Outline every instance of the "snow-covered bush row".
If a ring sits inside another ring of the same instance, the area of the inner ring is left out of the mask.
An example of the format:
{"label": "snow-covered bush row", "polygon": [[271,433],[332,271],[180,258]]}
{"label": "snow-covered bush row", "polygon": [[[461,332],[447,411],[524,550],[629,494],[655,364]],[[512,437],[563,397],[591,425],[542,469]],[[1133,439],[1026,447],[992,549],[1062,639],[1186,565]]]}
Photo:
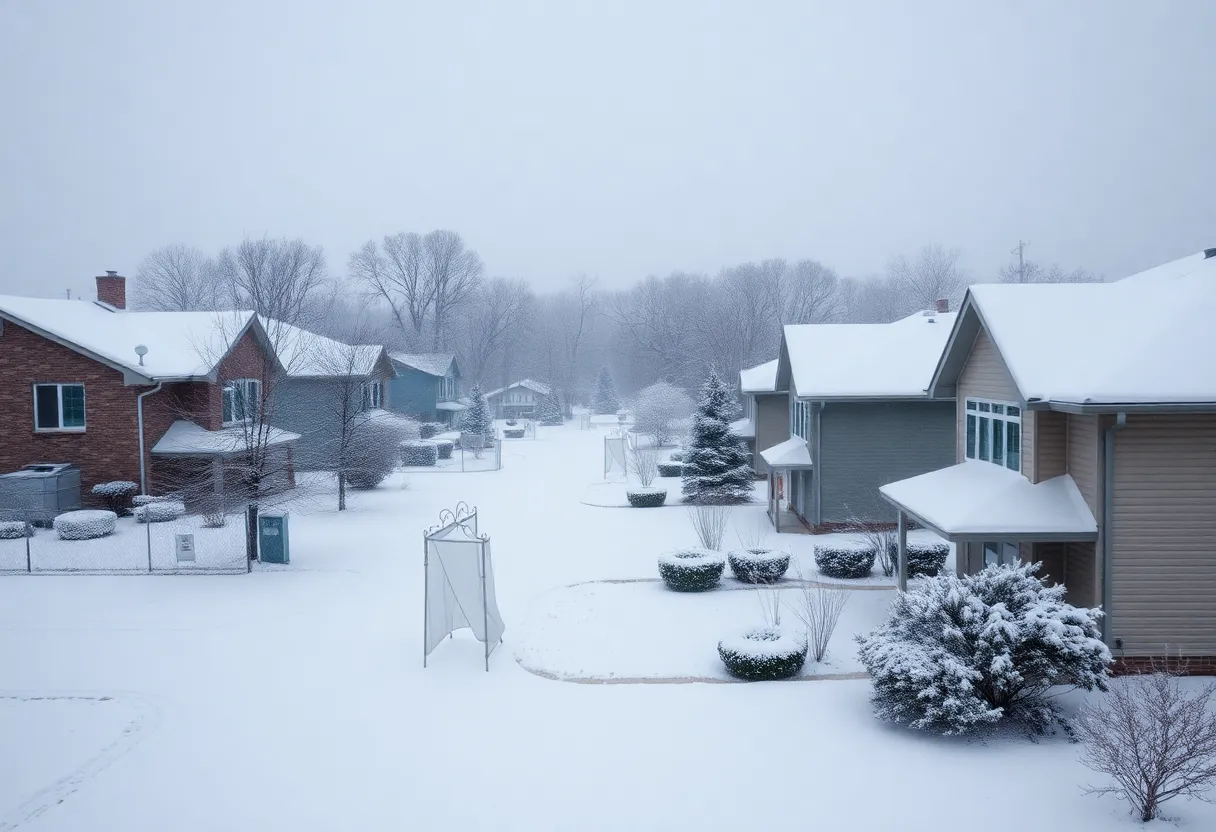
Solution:
{"label": "snow-covered bush row", "polygon": [[33,525],[24,521],[0,521],[0,539],[20,539],[26,537],[31,537],[35,534]]}
{"label": "snow-covered bush row", "polygon": [[419,426],[420,439],[429,439],[439,434],[449,430],[449,426],[441,422],[422,422]]}
{"label": "snow-covered bush row", "polygon": [[670,552],[660,556],[658,562],[659,574],[671,590],[692,592],[709,590],[718,585],[725,566],[725,560],[719,552],[706,549],[693,548]]}
{"label": "snow-covered bush row", "polygon": [[993,566],[970,576],[938,575],[895,597],[886,623],[870,633],[858,636],[859,657],[873,680],[872,704],[878,717],[918,729],[948,734],[962,734],[1005,720],[1019,721],[1041,732],[1061,719],[1047,693],[1056,686],[1106,690],[1111,654],[1100,638],[1101,610],[1077,608],[1065,603],[1063,585],[1047,586],[1036,575],[1038,563],[1019,566]]}
{"label": "snow-covered bush row", "polygon": [[423,440],[424,441],[409,441],[401,444],[402,465],[407,466],[435,466],[439,457],[439,449],[435,443]]}
{"label": "snow-covered bush row", "polygon": [[790,562],[790,554],[766,549],[748,549],[728,552],[727,559],[733,574],[741,582],[755,584],[769,584],[780,580],[789,568]]}
{"label": "snow-covered bush row", "polygon": [[646,487],[648,488],[632,489],[628,490],[626,494],[628,500],[631,506],[636,507],[658,507],[664,505],[666,499],[667,493],[666,489]]}
{"label": "snow-covered bush row", "polygon": [[391,474],[399,459],[399,448],[402,442],[410,441],[414,431],[412,422],[382,411],[376,411],[384,416],[354,420],[341,467],[346,480],[353,489],[373,489]]}
{"label": "snow-covered bush row", "polygon": [[718,643],[718,652],[726,668],[733,676],[750,681],[759,681],[783,679],[797,674],[804,665],[808,649],[807,641],[801,636],[779,627],[758,627],[733,638],[724,639]]}
{"label": "snow-covered bush row", "polygon": [[678,477],[682,476],[683,466],[680,462],[659,462],[657,466],[659,477]]}
{"label": "snow-covered bush row", "polygon": [[825,576],[841,579],[855,579],[867,577],[871,572],[878,552],[871,548],[838,548],[816,545],[814,558],[820,572]]}
{"label": "snow-covered bush row", "polygon": [[504,429],[503,434],[504,438],[509,439],[522,439],[525,434],[525,428],[521,427],[512,429],[506,428]]}
{"label": "snow-covered bush row", "polygon": [[78,510],[58,515],[53,521],[53,527],[61,540],[86,540],[102,537],[112,533],[116,526],[117,516],[114,512],[106,510]]}
{"label": "snow-covered bush row", "polygon": [[183,502],[171,500],[164,500],[136,507],[133,512],[136,522],[141,523],[150,522],[155,523],[172,521],[184,516],[186,510]]}
{"label": "snow-covered bush row", "polygon": [[441,460],[450,459],[453,453],[454,443],[449,440],[433,440],[437,450],[437,458]]}

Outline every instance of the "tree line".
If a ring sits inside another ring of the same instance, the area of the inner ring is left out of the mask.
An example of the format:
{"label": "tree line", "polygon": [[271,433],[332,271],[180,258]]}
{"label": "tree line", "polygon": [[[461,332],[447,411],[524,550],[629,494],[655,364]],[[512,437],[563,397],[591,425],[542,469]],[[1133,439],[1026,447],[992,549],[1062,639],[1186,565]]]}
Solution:
{"label": "tree line", "polygon": [[[495,388],[528,376],[552,384],[566,403],[586,402],[599,369],[608,366],[626,394],[662,379],[684,389],[695,389],[712,366],[726,379],[736,379],[739,370],[775,358],[782,326],[796,323],[887,323],[947,299],[955,309],[970,282],[985,282],[960,267],[960,249],[929,244],[913,254],[893,256],[881,277],[844,277],[817,260],[776,258],[728,266],[713,275],[685,272],[648,276],[624,289],[608,289],[587,275],[574,275],[559,289],[537,292],[526,279],[491,276],[479,255],[455,231],[437,230],[426,233],[402,232],[371,240],[349,255],[342,273],[332,273],[322,248],[298,239],[250,238],[211,255],[184,244],[167,245],[150,253],[137,268],[132,295],[135,308],[173,310],[243,308],[347,342],[379,342],[406,352],[451,352],[457,355],[465,381]],[[1103,279],[1092,273],[1022,260],[1005,267],[995,277],[1003,282],[1088,282]]]}

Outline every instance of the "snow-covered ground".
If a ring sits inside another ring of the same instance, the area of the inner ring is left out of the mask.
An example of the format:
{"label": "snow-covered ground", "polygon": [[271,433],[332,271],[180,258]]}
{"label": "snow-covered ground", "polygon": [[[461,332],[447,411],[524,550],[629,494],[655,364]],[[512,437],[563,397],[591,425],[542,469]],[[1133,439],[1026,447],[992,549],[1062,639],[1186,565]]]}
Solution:
{"label": "snow-covered ground", "polygon": [[[697,542],[684,511],[609,510],[579,503],[586,485],[602,474],[602,432],[539,427],[537,440],[512,444],[500,471],[449,477],[396,476],[376,492],[351,494],[351,510],[340,515],[316,496],[291,514],[292,565],[230,576],[13,576],[0,580],[0,830],[291,830],[382,829],[443,830],[899,829],[920,832],[961,825],[987,830],[1136,828],[1120,804],[1084,796],[1079,786],[1095,778],[1076,762],[1077,748],[1059,739],[944,740],[894,728],[870,716],[865,680],[749,684],[579,684],[542,678],[519,664],[561,675],[668,676],[720,674],[712,655],[721,636],[763,620],[753,592],[725,588],[705,595],[668,595],[656,583],[606,584],[607,579],[653,579],[659,552]],[[442,643],[422,669],[422,530],[461,499],[480,508],[481,529],[491,535],[505,640],[484,672],[480,644],[463,634]],[[841,671],[855,668],[849,636],[879,620],[887,590],[856,591],[828,656]],[[1181,829],[1212,829],[1216,822],[1213,806],[1170,803]],[[813,577],[813,536],[785,535],[766,544],[792,550],[804,577]],[[737,508],[734,523],[744,533],[764,514],[763,505]]]}

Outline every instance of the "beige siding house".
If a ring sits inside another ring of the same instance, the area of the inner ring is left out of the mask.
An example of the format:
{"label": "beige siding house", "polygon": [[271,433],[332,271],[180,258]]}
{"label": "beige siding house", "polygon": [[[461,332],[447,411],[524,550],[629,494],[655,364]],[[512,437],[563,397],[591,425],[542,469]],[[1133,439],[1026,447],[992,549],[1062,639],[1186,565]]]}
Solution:
{"label": "beige siding house", "polygon": [[[1185,657],[1191,672],[1216,672],[1216,335],[1206,318],[1216,306],[1216,248],[1109,285],[974,285],[969,291],[931,385],[931,395],[957,398],[957,465],[884,486],[882,495],[899,510],[902,526],[911,521],[928,527],[957,543],[959,573],[975,572],[992,563],[1038,560],[1047,579],[1065,585],[1070,603],[1105,608],[1105,638],[1116,656],[1132,667],[1152,657]],[[1148,316],[1142,304],[1148,298],[1168,299],[1168,310],[1157,304]]]}

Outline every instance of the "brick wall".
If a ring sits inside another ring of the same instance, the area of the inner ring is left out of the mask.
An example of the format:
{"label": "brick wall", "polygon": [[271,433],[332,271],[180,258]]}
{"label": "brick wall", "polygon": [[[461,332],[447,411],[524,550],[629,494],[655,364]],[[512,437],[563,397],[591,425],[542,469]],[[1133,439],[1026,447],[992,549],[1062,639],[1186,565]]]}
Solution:
{"label": "brick wall", "polygon": [[1181,656],[1143,657],[1117,657],[1111,671],[1116,675],[1125,675],[1149,672],[1162,669],[1175,674],[1193,676],[1216,676],[1216,656]]}

